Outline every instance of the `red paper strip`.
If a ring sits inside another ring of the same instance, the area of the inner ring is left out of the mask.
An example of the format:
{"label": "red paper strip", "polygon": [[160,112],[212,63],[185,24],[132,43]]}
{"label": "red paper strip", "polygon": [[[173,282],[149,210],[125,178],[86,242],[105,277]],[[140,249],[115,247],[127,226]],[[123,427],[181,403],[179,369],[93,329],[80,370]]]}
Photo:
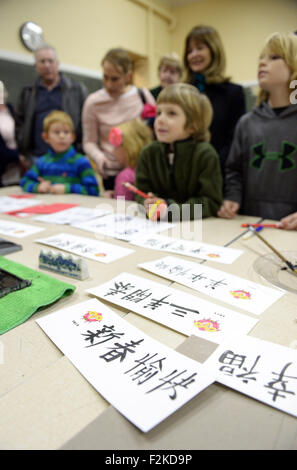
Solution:
{"label": "red paper strip", "polygon": [[6,212],[7,213],[5,214],[18,216],[19,213],[38,214],[51,214],[77,206],[79,204],[77,204],[55,203],[54,204],[44,205],[39,205],[28,207],[23,209],[19,209],[14,211]]}
{"label": "red paper strip", "polygon": [[16,198],[17,199],[22,199],[33,198],[36,196],[32,194],[14,194],[16,195],[10,194],[12,195],[8,195],[8,197]]}

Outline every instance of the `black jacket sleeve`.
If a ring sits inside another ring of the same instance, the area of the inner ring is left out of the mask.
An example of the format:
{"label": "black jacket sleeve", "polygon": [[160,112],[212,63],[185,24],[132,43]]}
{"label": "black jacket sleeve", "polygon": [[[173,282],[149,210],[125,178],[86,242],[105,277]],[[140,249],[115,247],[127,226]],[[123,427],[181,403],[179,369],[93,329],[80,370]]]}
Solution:
{"label": "black jacket sleeve", "polygon": [[206,90],[206,94],[209,98],[211,102],[213,110],[213,119],[210,127],[211,135],[211,142],[217,151],[219,155],[222,170],[224,175],[225,169],[225,165],[231,146],[236,125],[241,116],[246,113],[246,108],[245,95],[242,86],[227,82],[226,83],[209,85]]}
{"label": "black jacket sleeve", "polygon": [[4,172],[7,165],[8,164],[14,162],[18,162],[19,153],[17,149],[10,149],[7,147],[5,142],[3,138],[0,133],[0,177]]}

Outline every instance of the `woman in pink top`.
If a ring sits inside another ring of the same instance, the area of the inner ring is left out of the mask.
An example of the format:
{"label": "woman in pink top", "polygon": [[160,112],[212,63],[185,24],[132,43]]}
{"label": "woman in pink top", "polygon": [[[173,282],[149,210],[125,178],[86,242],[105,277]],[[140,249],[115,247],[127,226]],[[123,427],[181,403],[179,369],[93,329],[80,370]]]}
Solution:
{"label": "woman in pink top", "polygon": [[30,164],[24,156],[19,154],[15,137],[15,115],[13,107],[11,104],[6,102],[7,92],[2,82],[0,82],[0,186],[7,186],[19,183],[21,175],[24,171],[28,169]]}
{"label": "woman in pink top", "polygon": [[[100,175],[102,176],[105,189],[113,189],[115,176],[123,167],[116,158],[114,154],[114,147],[108,141],[108,135],[111,128],[141,116],[144,104],[137,88],[131,84],[132,76],[132,61],[129,55],[125,50],[119,49],[112,49],[105,56],[102,61],[103,75],[103,88],[89,95],[86,100],[83,109],[82,117],[83,131],[83,148],[85,153],[95,164]],[[148,90],[143,89],[144,98],[148,104],[155,105],[154,99]]]}
{"label": "woman in pink top", "polygon": [[134,120],[124,123],[117,127],[112,128],[109,134],[108,140],[114,149],[114,154],[118,162],[124,169],[119,172],[115,178],[114,191],[108,191],[103,195],[106,197],[123,197],[127,200],[134,200],[134,193],[125,187],[123,183],[129,183],[134,185],[135,181],[136,167],[139,155],[143,148],[152,141],[153,135],[152,131],[148,125],[140,119],[136,118]]}

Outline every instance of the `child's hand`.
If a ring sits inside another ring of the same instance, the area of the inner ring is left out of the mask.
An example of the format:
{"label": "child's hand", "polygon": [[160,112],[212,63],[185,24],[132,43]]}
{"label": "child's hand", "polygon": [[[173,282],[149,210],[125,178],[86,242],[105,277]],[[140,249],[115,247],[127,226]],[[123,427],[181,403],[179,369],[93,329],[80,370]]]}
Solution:
{"label": "child's hand", "polygon": [[148,193],[149,198],[144,199],[144,204],[145,210],[150,220],[160,220],[165,218],[167,214],[167,206],[166,201],[157,197],[152,193]]}
{"label": "child's hand", "polygon": [[222,205],[218,212],[217,211],[217,216],[219,217],[231,219],[235,217],[240,207],[240,206],[237,202],[229,200],[224,200]]}
{"label": "child's hand", "polygon": [[52,184],[50,189],[50,193],[53,194],[64,194],[65,192],[65,185],[63,184]]}
{"label": "child's hand", "polygon": [[20,154],[19,156],[19,160],[22,170],[25,171],[29,170],[31,166],[31,164],[30,160],[23,155]]}
{"label": "child's hand", "polygon": [[297,212],[290,214],[287,216],[281,219],[279,225],[278,223],[279,228],[285,229],[288,230],[297,230]]}
{"label": "child's hand", "polygon": [[38,179],[40,182],[40,183],[37,188],[37,192],[40,193],[49,193],[51,188],[51,182],[43,179],[44,178],[39,177]]}
{"label": "child's hand", "polygon": [[153,193],[149,192],[148,194],[149,198],[144,199],[144,207],[147,214],[149,210],[149,206],[155,203],[158,199]]}
{"label": "child's hand", "polygon": [[105,156],[100,156],[100,158],[96,163],[97,169],[99,174],[104,178],[108,177],[107,176],[105,172],[105,169],[107,165],[108,160],[107,159]]}

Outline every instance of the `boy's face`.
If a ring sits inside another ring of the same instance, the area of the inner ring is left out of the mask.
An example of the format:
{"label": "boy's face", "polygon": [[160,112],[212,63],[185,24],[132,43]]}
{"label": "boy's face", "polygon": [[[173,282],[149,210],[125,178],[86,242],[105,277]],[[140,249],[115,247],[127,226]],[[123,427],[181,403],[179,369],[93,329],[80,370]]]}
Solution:
{"label": "boy's face", "polygon": [[55,122],[51,124],[47,133],[43,132],[42,136],[46,143],[48,143],[56,153],[63,153],[71,146],[75,139],[75,135],[72,131],[69,125],[59,122]]}
{"label": "boy's face", "polygon": [[176,141],[186,139],[191,136],[194,130],[185,127],[186,122],[186,118],[185,114],[183,110],[179,105],[168,103],[162,103],[157,106],[157,116],[154,123],[154,128],[158,141],[166,143],[172,143]]}
{"label": "boy's face", "polygon": [[272,92],[277,89],[285,87],[288,88],[289,83],[291,75],[291,71],[286,63],[283,58],[275,54],[262,54],[259,60],[258,71],[258,78],[260,87],[264,90],[268,92]]}

